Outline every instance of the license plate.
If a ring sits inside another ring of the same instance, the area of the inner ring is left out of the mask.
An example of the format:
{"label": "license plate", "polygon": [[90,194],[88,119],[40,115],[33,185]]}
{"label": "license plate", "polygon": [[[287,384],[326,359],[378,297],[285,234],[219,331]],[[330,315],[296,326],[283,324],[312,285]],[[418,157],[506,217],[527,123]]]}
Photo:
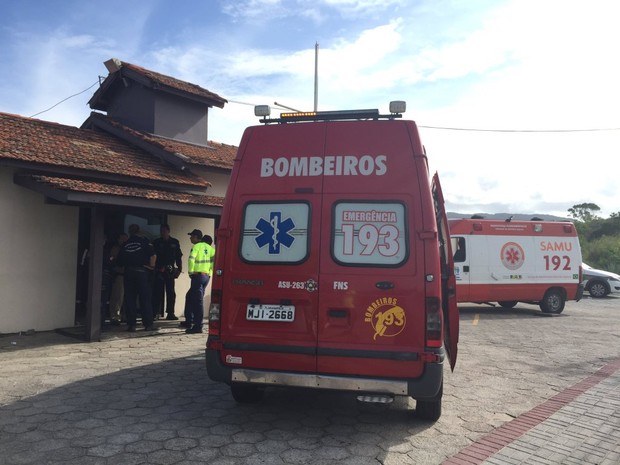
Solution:
{"label": "license plate", "polygon": [[246,319],[249,320],[268,321],[289,322],[294,321],[295,307],[292,305],[272,305],[266,304],[260,305],[252,304],[248,304],[247,308]]}

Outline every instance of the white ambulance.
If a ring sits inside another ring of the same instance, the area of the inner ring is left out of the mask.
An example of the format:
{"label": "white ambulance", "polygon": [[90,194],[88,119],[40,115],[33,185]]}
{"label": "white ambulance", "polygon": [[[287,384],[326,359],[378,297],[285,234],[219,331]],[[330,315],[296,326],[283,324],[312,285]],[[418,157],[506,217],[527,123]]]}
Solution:
{"label": "white ambulance", "polygon": [[563,311],[567,300],[580,300],[583,293],[581,252],[576,230],[573,224],[569,222],[492,220],[476,219],[450,219],[449,224],[454,258],[458,302],[488,303],[497,302],[503,307],[512,308],[519,302],[538,304],[544,313],[558,314]]}

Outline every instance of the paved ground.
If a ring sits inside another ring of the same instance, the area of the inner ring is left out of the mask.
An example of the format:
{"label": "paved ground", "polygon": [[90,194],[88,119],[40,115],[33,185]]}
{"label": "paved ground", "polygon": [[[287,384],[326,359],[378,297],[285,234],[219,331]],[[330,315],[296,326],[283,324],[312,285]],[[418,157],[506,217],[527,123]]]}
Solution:
{"label": "paved ground", "polygon": [[520,464],[594,463],[608,465],[620,463],[620,298],[609,298],[568,304],[562,315],[549,317],[528,304],[512,310],[475,306],[461,308],[461,339],[459,359],[455,373],[447,373],[442,418],[436,423],[422,422],[412,415],[416,402],[400,399],[388,406],[359,405],[349,394],[299,390],[271,389],[259,405],[241,406],[232,401],[227,387],[209,382],[203,360],[205,335],[186,335],[169,322],[158,334],[113,332],[104,334],[104,342],[88,344],[54,333],[0,336],[0,464],[319,464]]}

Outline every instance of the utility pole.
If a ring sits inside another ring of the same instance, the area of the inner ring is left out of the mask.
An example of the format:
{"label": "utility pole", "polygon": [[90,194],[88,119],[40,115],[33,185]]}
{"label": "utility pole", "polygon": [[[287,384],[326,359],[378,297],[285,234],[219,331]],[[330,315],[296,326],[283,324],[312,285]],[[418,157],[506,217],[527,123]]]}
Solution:
{"label": "utility pole", "polygon": [[318,109],[318,55],[319,45],[317,41],[315,44],[315,67],[314,88],[314,111],[316,112]]}

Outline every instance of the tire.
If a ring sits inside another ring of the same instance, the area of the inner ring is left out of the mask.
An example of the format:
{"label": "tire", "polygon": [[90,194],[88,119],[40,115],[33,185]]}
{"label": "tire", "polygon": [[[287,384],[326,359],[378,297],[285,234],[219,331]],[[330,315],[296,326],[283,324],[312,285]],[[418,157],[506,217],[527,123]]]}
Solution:
{"label": "tire", "polygon": [[509,309],[515,307],[518,302],[519,301],[499,301],[498,303],[501,307]]}
{"label": "tire", "polygon": [[264,394],[264,389],[260,387],[254,385],[248,384],[232,384],[230,387],[232,396],[236,402],[241,403],[255,403],[259,401],[263,398]]}
{"label": "tire", "polygon": [[589,283],[588,290],[591,297],[596,298],[600,298],[604,297],[608,295],[610,291],[607,285],[602,281],[598,280],[594,280]]}
{"label": "tire", "polygon": [[543,299],[539,305],[543,313],[554,314],[560,314],[564,310],[565,304],[565,299],[563,293],[558,289],[548,289]]}
{"label": "tire", "polygon": [[416,403],[416,409],[415,413],[418,418],[423,420],[435,422],[440,418],[442,411],[442,404],[441,400],[437,401],[425,401],[418,400]]}
{"label": "tire", "polygon": [[435,422],[441,417],[442,410],[443,382],[436,397],[430,400],[416,400],[415,416],[420,419]]}

